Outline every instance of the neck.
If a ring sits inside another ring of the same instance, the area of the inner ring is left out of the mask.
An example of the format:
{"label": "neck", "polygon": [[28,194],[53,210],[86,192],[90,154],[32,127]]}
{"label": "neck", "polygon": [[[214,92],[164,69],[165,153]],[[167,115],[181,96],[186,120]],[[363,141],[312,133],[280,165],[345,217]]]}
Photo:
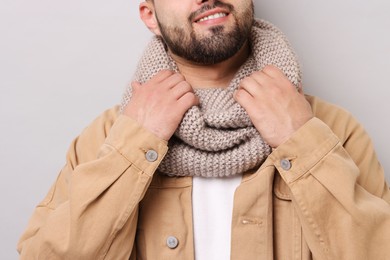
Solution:
{"label": "neck", "polygon": [[249,43],[247,41],[243,46],[235,55],[228,59],[220,63],[216,64],[209,65],[205,65],[194,63],[177,56],[170,52],[171,56],[177,64],[179,70],[181,74],[185,77],[187,82],[194,88],[226,88],[229,84],[242,64],[246,61],[249,55],[250,51]]}

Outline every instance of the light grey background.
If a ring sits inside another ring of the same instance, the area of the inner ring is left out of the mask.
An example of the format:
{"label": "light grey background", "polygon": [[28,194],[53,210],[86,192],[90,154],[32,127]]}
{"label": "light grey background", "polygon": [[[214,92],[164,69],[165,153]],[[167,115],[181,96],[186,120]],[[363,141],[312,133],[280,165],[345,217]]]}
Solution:
{"label": "light grey background", "polygon": [[[35,205],[43,198],[65,161],[65,153],[72,139],[92,120],[104,110],[118,103],[124,88],[128,84],[137,61],[150,35],[138,18],[137,8],[139,1],[129,0],[106,1],[98,0],[70,0],[64,1],[42,0],[1,0],[0,5],[0,158],[1,187],[0,242],[0,259],[17,259],[15,248],[17,240],[24,229]],[[373,139],[379,157],[390,180],[390,140],[388,136],[390,129],[389,113],[390,109],[390,37],[388,30],[390,23],[390,2],[385,0],[365,1],[361,0],[327,1],[295,0],[255,0],[257,16],[270,20],[278,26],[288,35],[302,62],[304,75],[304,87],[307,93],[314,94],[348,109],[363,123]]]}

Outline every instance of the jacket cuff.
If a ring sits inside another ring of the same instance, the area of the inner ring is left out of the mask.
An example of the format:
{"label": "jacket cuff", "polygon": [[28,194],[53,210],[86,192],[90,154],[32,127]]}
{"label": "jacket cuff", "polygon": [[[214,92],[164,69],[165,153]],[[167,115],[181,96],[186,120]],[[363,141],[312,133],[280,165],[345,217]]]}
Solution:
{"label": "jacket cuff", "polygon": [[273,162],[275,166],[286,183],[291,183],[297,180],[311,169],[322,159],[339,143],[339,139],[325,123],[319,119],[314,117],[294,133],[291,138],[275,149],[269,157]]}
{"label": "jacket cuff", "polygon": [[110,146],[115,149],[130,162],[135,166],[148,175],[152,176],[161,162],[168,150],[167,141],[161,139],[141,126],[138,122],[127,116],[123,115],[119,115],[119,116],[113,125],[106,139],[105,144]]}

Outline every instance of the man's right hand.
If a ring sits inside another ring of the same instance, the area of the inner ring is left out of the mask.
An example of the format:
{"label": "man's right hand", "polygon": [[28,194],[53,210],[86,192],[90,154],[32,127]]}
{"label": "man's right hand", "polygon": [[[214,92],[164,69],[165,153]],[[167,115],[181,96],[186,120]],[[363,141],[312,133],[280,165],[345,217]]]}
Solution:
{"label": "man's right hand", "polygon": [[187,110],[193,106],[198,104],[198,99],[195,95],[192,88],[182,75],[168,70],[162,70],[150,80],[142,85],[138,82],[132,82],[132,96],[130,101],[124,109],[123,114],[129,116],[135,120],[145,128],[153,133],[161,139],[168,141],[176,130]]}

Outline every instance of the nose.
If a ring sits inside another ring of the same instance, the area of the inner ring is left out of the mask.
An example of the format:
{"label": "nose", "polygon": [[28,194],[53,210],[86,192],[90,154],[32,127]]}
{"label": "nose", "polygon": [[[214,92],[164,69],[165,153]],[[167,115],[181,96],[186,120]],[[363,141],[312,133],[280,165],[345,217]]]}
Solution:
{"label": "nose", "polygon": [[196,0],[197,4],[201,4],[205,2],[208,2],[210,0]]}

